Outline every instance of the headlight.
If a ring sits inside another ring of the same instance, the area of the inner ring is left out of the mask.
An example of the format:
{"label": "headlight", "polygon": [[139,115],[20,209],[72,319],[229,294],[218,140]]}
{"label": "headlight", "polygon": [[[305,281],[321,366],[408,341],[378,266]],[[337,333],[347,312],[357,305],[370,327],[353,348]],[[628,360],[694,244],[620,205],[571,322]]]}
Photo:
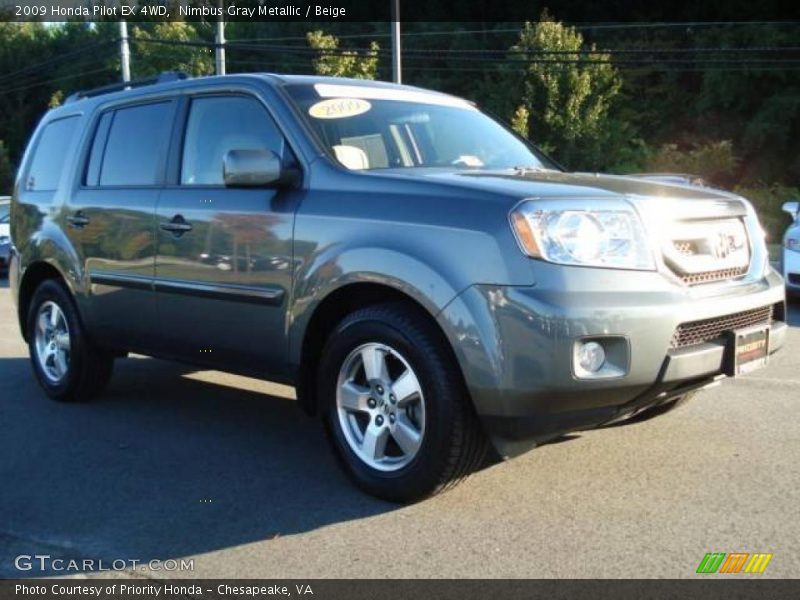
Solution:
{"label": "headlight", "polygon": [[796,252],[800,252],[800,239],[794,238],[786,238],[784,244],[786,249],[791,250]]}
{"label": "headlight", "polygon": [[11,243],[10,242],[10,236],[0,235],[0,245],[3,245]]}
{"label": "headlight", "polygon": [[511,224],[519,243],[525,254],[559,264],[642,270],[655,270],[655,264],[640,219],[632,207],[623,202],[601,209],[564,206],[568,201],[543,202],[527,201],[517,207],[511,214]]}

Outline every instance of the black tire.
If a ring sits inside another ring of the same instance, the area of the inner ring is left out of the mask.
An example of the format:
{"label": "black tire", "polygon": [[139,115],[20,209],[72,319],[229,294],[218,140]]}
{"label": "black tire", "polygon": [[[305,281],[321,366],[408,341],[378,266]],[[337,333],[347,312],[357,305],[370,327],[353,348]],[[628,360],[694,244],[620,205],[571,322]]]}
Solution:
{"label": "black tire", "polygon": [[[59,281],[50,279],[41,283],[35,292],[29,308],[27,324],[29,352],[34,373],[40,386],[51,399],[66,402],[79,402],[88,401],[96,397],[104,390],[112,375],[114,359],[113,353],[95,347],[87,338],[77,312],[73,299],[63,284]],[[66,374],[58,381],[51,380],[46,374],[37,356],[36,341],[37,317],[42,306],[49,302],[55,304],[63,314],[68,328],[69,338],[69,359]]]}
{"label": "black tire", "polygon": [[[343,469],[359,488],[376,497],[395,502],[412,502],[440,492],[459,482],[480,466],[486,454],[488,444],[470,401],[457,364],[442,338],[429,322],[412,308],[396,303],[371,306],[354,312],[340,322],[326,341],[318,371],[318,397],[328,438]],[[416,375],[424,397],[425,427],[419,449],[409,463],[398,470],[387,472],[374,468],[361,459],[349,444],[339,418],[336,399],[340,371],[350,355],[365,344],[381,344],[392,348],[402,355]]]}
{"label": "black tire", "polygon": [[644,421],[671,412],[677,408],[683,406],[695,396],[696,392],[689,392],[689,393],[664,403],[649,407],[636,414],[631,420],[634,422]]}

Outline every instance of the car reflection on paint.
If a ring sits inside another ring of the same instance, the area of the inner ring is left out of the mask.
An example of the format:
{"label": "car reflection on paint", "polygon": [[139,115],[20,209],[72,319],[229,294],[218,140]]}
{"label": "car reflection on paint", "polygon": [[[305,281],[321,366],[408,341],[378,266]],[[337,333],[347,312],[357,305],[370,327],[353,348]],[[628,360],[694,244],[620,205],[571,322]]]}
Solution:
{"label": "car reflection on paint", "polygon": [[203,253],[199,255],[199,261],[204,264],[212,266],[223,271],[235,271],[239,272],[258,271],[280,271],[289,269],[291,262],[290,257],[284,256],[280,256],[268,257],[257,255],[234,257],[227,255],[219,254]]}

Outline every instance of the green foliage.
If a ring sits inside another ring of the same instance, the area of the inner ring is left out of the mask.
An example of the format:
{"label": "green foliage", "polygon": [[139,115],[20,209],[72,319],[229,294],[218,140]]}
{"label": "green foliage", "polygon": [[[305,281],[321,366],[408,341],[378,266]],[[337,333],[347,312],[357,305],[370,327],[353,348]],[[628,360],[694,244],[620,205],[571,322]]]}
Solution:
{"label": "green foliage", "polygon": [[732,180],[738,161],[733,151],[733,144],[729,141],[718,141],[695,146],[682,151],[676,144],[664,144],[649,156],[646,161],[646,170],[653,172],[665,172],[684,173],[698,175],[707,181],[724,186],[733,184]]}
{"label": "green foliage", "polygon": [[56,90],[51,96],[48,104],[48,108],[55,108],[59,106],[63,103],[64,98],[64,94],[62,90]]}
{"label": "green foliage", "polygon": [[783,203],[792,200],[800,200],[800,189],[774,183],[770,185],[736,186],[733,191],[751,201],[758,213],[760,221],[767,234],[767,242],[772,243],[780,243],[786,229],[791,223],[791,218],[781,210]]}
{"label": "green foliage", "polygon": [[[209,48],[203,47],[140,42],[133,42],[133,54],[131,62],[132,78],[158,74],[165,71],[182,71],[195,76],[208,75],[214,73],[214,52]],[[193,24],[184,22],[158,22],[156,23],[143,23],[133,28],[131,32],[133,38],[140,40],[158,39],[179,42],[197,41],[198,33]]]}
{"label": "green foliage", "polygon": [[46,27],[40,23],[18,23],[0,22],[0,75],[3,79],[0,85],[0,138],[5,141],[12,162],[18,162],[33,127],[47,109],[54,92],[60,89],[73,91],[102,85],[117,77],[119,71],[114,72],[111,58],[114,54],[112,40],[116,34],[105,27],[70,22]]}
{"label": "green foliage", "polygon": [[2,140],[0,140],[0,195],[10,195],[13,186],[14,170],[10,160],[8,150]]}
{"label": "green foliage", "polygon": [[[538,23],[526,22],[515,45],[511,49],[510,61],[524,59],[528,61],[523,67],[521,93],[522,104],[529,113],[528,130],[532,138],[547,152],[555,152],[557,158],[570,166],[584,168],[596,161],[602,152],[609,133],[609,112],[621,86],[621,78],[613,65],[597,61],[608,61],[609,54],[584,54],[584,50],[596,51],[595,45],[584,45],[583,36],[573,28],[552,20],[545,10]],[[541,54],[555,51],[560,54]]]}
{"label": "green foliage", "polygon": [[530,118],[530,113],[528,109],[525,105],[521,105],[515,110],[510,123],[512,128],[516,133],[525,138],[528,138],[528,126]]}
{"label": "green foliage", "polygon": [[334,36],[318,30],[306,33],[307,44],[311,47],[319,51],[318,56],[312,60],[315,72],[320,75],[372,80],[376,78],[378,63],[378,55],[379,45],[374,41],[370,43],[369,49],[361,53],[354,51],[349,51],[333,54],[339,48],[339,40]]}
{"label": "green foliage", "polygon": [[[406,83],[463,96],[511,122],[514,129],[548,150],[569,168],[622,173],[649,170],[690,171],[725,187],[789,190],[800,185],[800,79],[791,68],[758,69],[751,64],[757,53],[717,54],[707,50],[721,48],[795,47],[800,30],[796,22],[684,28],[664,27],[587,28],[577,31],[544,14],[539,23],[529,23],[515,34],[511,23],[443,22],[403,23],[404,79]],[[0,137],[13,165],[18,162],[30,133],[44,112],[74,92],[120,80],[117,22],[52,24],[0,22]],[[361,43],[387,33],[386,23],[327,22],[325,32],[308,32],[307,22],[237,21],[226,25],[229,40],[254,40],[247,47],[227,48],[228,71],[316,72],[340,76],[389,79],[389,61],[376,44]],[[213,48],[144,42],[140,39],[161,38],[176,42],[213,40],[213,22],[130,23],[131,35],[141,38],[131,42],[133,76],[139,77],[167,70],[184,70],[197,75],[213,72]],[[555,15],[571,22],[597,21],[599,12],[610,20],[607,6],[583,6]],[[675,49],[680,62],[669,64],[645,54],[616,54],[610,48]],[[703,57],[718,61],[732,56],[742,58],[741,65],[704,67]],[[645,6],[636,16],[643,19],[654,14]],[[474,62],[449,51],[462,51],[476,58]],[[615,64],[595,64],[611,55]],[[594,48],[610,49],[591,55],[585,53]],[[559,55],[541,55],[541,51],[561,51]],[[340,54],[344,46],[360,48]],[[693,53],[692,48],[706,48],[703,54]],[[449,29],[454,35],[439,35]]]}

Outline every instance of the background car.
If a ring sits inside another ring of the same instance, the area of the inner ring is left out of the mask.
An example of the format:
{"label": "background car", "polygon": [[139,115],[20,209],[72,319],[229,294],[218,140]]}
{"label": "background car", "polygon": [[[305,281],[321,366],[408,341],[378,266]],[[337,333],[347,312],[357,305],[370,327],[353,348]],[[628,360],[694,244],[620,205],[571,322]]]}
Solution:
{"label": "background car", "polygon": [[0,275],[4,275],[8,268],[10,252],[10,198],[6,196],[0,196]]}
{"label": "background car", "polygon": [[796,201],[787,202],[782,206],[783,210],[791,215],[793,219],[793,223],[788,228],[784,236],[782,254],[782,273],[786,283],[787,291],[787,295],[791,295],[796,298],[800,298],[800,202]]}

